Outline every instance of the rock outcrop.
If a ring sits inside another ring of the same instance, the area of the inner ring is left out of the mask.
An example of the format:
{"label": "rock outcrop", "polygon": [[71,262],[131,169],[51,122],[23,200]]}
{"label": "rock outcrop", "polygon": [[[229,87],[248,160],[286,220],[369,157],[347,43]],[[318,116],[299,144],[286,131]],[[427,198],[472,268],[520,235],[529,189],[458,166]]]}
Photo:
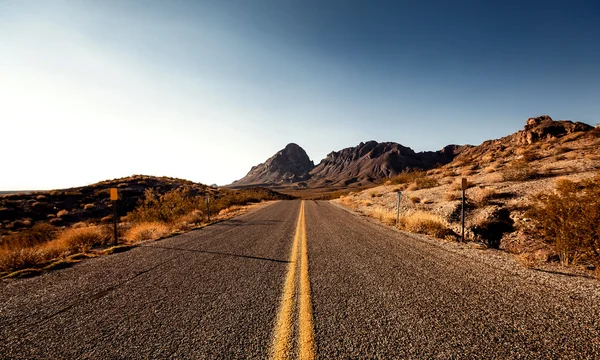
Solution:
{"label": "rock outcrop", "polygon": [[464,148],[456,145],[450,145],[439,151],[433,152],[416,152],[409,148],[393,142],[387,142],[379,143],[375,141],[369,141],[354,147],[346,148],[336,152],[329,153],[311,172],[311,186],[317,186],[328,185],[345,186],[356,183],[364,185],[368,183],[372,183],[382,179],[392,177],[407,169],[430,169],[436,166],[448,163]]}
{"label": "rock outcrop", "polygon": [[478,157],[503,151],[506,149],[533,144],[539,142],[560,138],[578,132],[587,132],[595,128],[584,123],[567,120],[553,120],[549,115],[543,115],[538,117],[529,118],[526,123],[523,129],[517,132],[499,139],[485,141],[481,145],[473,147],[461,153],[456,160],[461,160],[474,157]]}
{"label": "rock outcrop", "polygon": [[286,184],[304,181],[309,178],[309,172],[314,168],[314,164],[303,149],[296,144],[290,143],[283,149],[278,152],[266,161],[251,168],[247,175],[243,178],[234,182],[232,186],[263,185],[269,185]]}

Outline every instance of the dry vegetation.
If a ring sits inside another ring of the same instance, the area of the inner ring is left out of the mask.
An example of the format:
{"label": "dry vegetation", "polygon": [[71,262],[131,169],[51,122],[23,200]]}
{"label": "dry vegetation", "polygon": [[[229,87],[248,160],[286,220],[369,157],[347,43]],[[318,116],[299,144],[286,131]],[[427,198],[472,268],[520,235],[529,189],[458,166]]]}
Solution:
{"label": "dry vegetation", "polygon": [[[205,200],[208,193],[210,199],[209,206],[212,222],[230,218],[247,210],[248,205],[270,200],[288,198],[264,188],[255,188],[239,190],[213,189],[185,185],[162,193],[152,188],[146,189],[144,196],[139,199],[137,207],[118,220],[119,242],[130,245],[145,241],[159,239],[169,235],[205,226],[208,222],[208,211]],[[51,267],[53,263],[65,261],[76,254],[88,254],[92,257],[102,253],[113,244],[113,228],[109,225],[97,224],[87,220],[61,227],[52,225],[47,222],[38,222],[30,227],[10,232],[0,237],[0,277],[19,273],[19,270],[30,268],[39,269]],[[56,216],[67,216],[70,212],[62,209]],[[94,208],[95,204],[84,204],[82,208]],[[112,215],[108,220],[112,221]],[[207,190],[202,192],[198,189]]]}
{"label": "dry vegetation", "polygon": [[530,144],[516,143],[509,137],[491,141],[462,153],[450,164],[428,171],[407,171],[389,180],[383,185],[365,191],[346,194],[335,202],[392,226],[396,226],[396,191],[402,191],[399,228],[407,231],[427,234],[442,239],[456,239],[460,231],[461,177],[468,177],[468,188],[466,192],[466,240],[477,242],[515,254],[520,262],[530,267],[557,266],[553,264],[571,265],[570,269],[600,269],[600,151],[600,128],[585,132],[573,133],[563,136],[544,138]]}

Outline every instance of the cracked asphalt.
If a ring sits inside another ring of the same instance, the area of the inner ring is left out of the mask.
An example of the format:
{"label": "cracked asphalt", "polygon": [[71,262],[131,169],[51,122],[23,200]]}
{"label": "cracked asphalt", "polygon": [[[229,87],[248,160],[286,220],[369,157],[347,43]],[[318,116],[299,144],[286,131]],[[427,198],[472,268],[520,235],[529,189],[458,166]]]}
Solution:
{"label": "cracked asphalt", "polygon": [[[149,359],[160,358],[220,359],[269,358],[272,337],[300,207],[300,201],[282,201],[210,227],[141,246],[126,252],[87,260],[70,268],[51,272],[38,277],[0,282],[0,358],[54,359],[113,358]],[[554,274],[532,275],[525,270],[513,271],[438,245],[373,223],[325,202],[305,201],[305,214],[309,270],[317,358],[329,359],[468,358],[541,358],[600,358],[600,288],[597,281],[588,279],[571,280]]]}

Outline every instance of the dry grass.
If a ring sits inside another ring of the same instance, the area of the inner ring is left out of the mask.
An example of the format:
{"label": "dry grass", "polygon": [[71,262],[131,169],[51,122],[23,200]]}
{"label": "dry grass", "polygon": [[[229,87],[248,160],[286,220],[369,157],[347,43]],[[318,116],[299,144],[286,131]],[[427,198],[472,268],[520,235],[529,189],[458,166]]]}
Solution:
{"label": "dry grass", "polygon": [[91,225],[93,226],[70,228],[58,233],[47,227],[40,237],[35,237],[34,233],[19,234],[20,240],[16,241],[14,239],[3,242],[0,248],[0,270],[5,271],[10,271],[40,265],[61,257],[80,252],[85,252],[96,246],[104,245],[110,240],[110,231],[104,227]]}
{"label": "dry grass", "polygon": [[399,226],[405,230],[411,232],[424,234],[443,239],[454,234],[445,224],[441,217],[430,213],[418,211],[411,214],[402,216],[400,217]]}
{"label": "dry grass", "polygon": [[364,212],[365,215],[372,217],[380,221],[385,224],[390,225],[395,224],[396,220],[396,213],[395,211],[378,206],[367,208]]}
{"label": "dry grass", "polygon": [[140,223],[134,224],[131,228],[127,230],[124,236],[125,241],[129,243],[135,243],[148,240],[155,240],[165,236],[171,233],[171,229],[165,223],[157,222],[142,222]]}
{"label": "dry grass", "polygon": [[485,174],[486,173],[492,173],[496,171],[497,170],[496,166],[492,165],[489,166],[484,169]]}
{"label": "dry grass", "polygon": [[408,187],[407,190],[412,191],[423,189],[432,188],[438,186],[439,186],[439,182],[434,178],[425,176],[424,177],[418,178],[413,181]]}
{"label": "dry grass", "polygon": [[110,237],[110,233],[106,228],[98,226],[86,226],[88,227],[69,228],[60,233],[56,239],[46,244],[48,247],[63,251],[74,253],[87,251],[96,246],[103,245],[109,241]]}
{"label": "dry grass", "polygon": [[446,201],[453,201],[460,200],[462,197],[461,191],[451,190],[444,193],[443,199]]}
{"label": "dry grass", "polygon": [[505,181],[524,181],[534,179],[538,177],[539,173],[534,169],[532,165],[522,159],[512,162],[508,167],[503,170],[502,175],[502,179]]}
{"label": "dry grass", "polygon": [[421,198],[414,196],[409,196],[408,198],[411,203],[416,204],[421,202]]}
{"label": "dry grass", "polygon": [[481,206],[487,205],[493,199],[497,196],[497,192],[495,189],[491,188],[477,188],[479,189],[475,189],[469,194],[469,198],[473,200]]}

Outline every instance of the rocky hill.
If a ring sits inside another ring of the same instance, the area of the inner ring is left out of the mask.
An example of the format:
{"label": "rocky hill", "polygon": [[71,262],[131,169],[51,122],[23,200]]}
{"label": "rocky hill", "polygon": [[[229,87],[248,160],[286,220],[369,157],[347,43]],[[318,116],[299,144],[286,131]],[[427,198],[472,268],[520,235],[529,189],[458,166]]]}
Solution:
{"label": "rocky hill", "polygon": [[[123,216],[135,209],[138,204],[139,200],[143,199],[147,189],[151,189],[160,194],[164,194],[172,190],[183,188],[189,189],[191,195],[204,196],[208,194],[214,199],[218,199],[222,196],[231,195],[231,190],[217,188],[194,182],[177,178],[134,175],[134,176],[104,181],[86,186],[60,190],[29,192],[0,195],[0,235],[29,228],[39,222],[46,222],[57,227],[73,225],[78,222],[100,223],[112,220],[112,209],[109,197],[109,188],[117,188],[119,192],[119,199],[117,208],[119,217]],[[242,191],[251,192],[253,196],[268,199],[287,199],[288,197],[267,189],[253,188]]]}
{"label": "rocky hill", "polygon": [[567,120],[562,120],[554,121],[549,115],[543,115],[538,117],[529,118],[526,123],[523,129],[515,133],[498,139],[485,141],[480,145],[467,149],[457,157],[457,161],[459,161],[479,156],[483,156],[505,151],[515,147],[530,145],[541,142],[553,141],[571,134],[578,133],[585,133],[595,128],[584,123]]}
{"label": "rocky hill", "polygon": [[368,141],[357,146],[344,149],[337,152],[332,152],[313,169],[310,174],[311,186],[340,185],[345,186],[357,183],[364,185],[382,179],[393,177],[408,169],[417,169],[426,170],[449,163],[457,155],[467,147],[450,144],[440,151],[432,152],[414,152],[412,149],[393,142],[387,142],[379,143],[375,141]]}
{"label": "rocky hill", "polygon": [[431,152],[415,152],[411,149],[396,143],[390,142],[379,143],[375,141],[369,141],[354,147],[346,148],[336,152],[331,152],[316,167],[301,147],[295,144],[290,144],[263,163],[253,167],[245,177],[230,185],[234,187],[253,185],[307,187],[312,188],[335,187],[364,186],[386,178],[392,177],[407,169],[420,169],[425,170],[449,163],[462,151],[469,146],[450,145],[439,151]]}
{"label": "rocky hill", "polygon": [[[583,190],[587,187],[600,186],[600,127],[566,120],[553,121],[548,115],[528,119],[523,129],[502,138],[486,141],[477,146],[465,148],[452,162],[428,171],[402,174],[385,182],[384,185],[346,194],[337,201],[366,215],[374,217],[395,226],[396,218],[397,191],[401,191],[400,220],[398,227],[414,232],[422,232],[441,238],[456,239],[456,234],[461,234],[461,189],[462,177],[467,179],[465,219],[465,236],[468,241],[476,241],[517,254],[519,260],[530,266],[542,268],[559,257],[560,253],[556,249],[552,240],[538,236],[539,224],[534,215],[540,201],[565,191],[572,191],[584,197],[590,190]],[[584,233],[580,233],[572,236],[577,241]],[[574,211],[570,215],[583,212],[573,207]],[[586,261],[580,253],[581,261],[587,266]],[[574,225],[565,230],[573,231]]]}
{"label": "rocky hill", "polygon": [[232,185],[237,186],[241,186],[255,184],[271,185],[292,183],[307,180],[309,176],[309,172],[314,168],[314,164],[303,149],[296,144],[290,143],[283,149],[278,152],[266,161],[251,168],[248,174],[243,178],[234,182]]}

